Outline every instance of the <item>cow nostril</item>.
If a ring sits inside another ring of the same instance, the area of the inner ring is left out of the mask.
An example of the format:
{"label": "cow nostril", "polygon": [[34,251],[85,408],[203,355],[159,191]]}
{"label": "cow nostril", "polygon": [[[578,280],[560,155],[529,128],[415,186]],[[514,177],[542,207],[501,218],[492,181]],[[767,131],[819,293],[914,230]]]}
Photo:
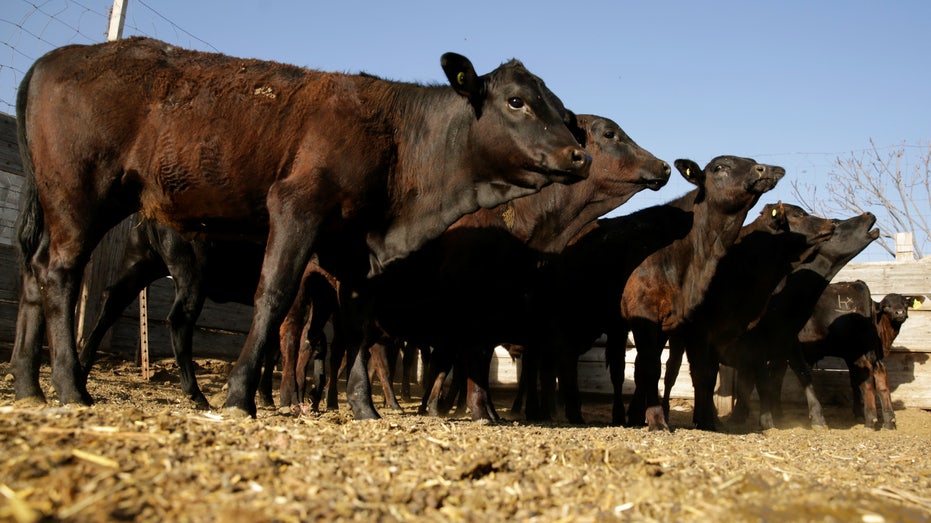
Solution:
{"label": "cow nostril", "polygon": [[575,148],[571,154],[571,160],[573,164],[579,164],[583,165],[589,161],[590,161],[590,157],[584,150]]}
{"label": "cow nostril", "polygon": [[667,176],[671,174],[671,168],[669,164],[665,162],[663,162],[663,170],[664,172]]}

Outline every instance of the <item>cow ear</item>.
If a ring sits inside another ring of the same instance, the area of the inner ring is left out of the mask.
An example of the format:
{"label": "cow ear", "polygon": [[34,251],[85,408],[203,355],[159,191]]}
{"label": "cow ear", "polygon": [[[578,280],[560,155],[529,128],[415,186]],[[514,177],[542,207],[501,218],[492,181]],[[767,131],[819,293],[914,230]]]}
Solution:
{"label": "cow ear", "polygon": [[908,303],[910,308],[916,309],[920,308],[926,299],[925,295],[915,295],[913,296],[905,296],[906,300]]}
{"label": "cow ear", "polygon": [[704,172],[694,161],[686,159],[677,159],[674,164],[684,178],[691,183],[697,185],[702,185],[704,178]]}
{"label": "cow ear", "polygon": [[455,91],[461,95],[466,97],[471,101],[473,105],[479,104],[484,99],[485,93],[485,84],[483,79],[477,75],[471,62],[465,57],[456,53],[449,52],[442,55],[441,60],[441,65],[446,75],[448,80]]}

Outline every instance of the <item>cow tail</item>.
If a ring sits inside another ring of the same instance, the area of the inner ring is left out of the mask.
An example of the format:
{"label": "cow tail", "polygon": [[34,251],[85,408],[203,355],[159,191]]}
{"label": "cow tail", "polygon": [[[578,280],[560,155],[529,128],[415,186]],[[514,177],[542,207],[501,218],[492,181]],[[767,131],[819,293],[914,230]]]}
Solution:
{"label": "cow tail", "polygon": [[27,137],[26,124],[26,105],[33,68],[29,68],[18,89],[16,103],[17,137],[20,151],[24,177],[20,198],[20,212],[16,222],[16,232],[20,257],[21,269],[24,274],[32,272],[31,261],[39,246],[44,230],[44,212],[39,202],[34,170],[34,166]]}

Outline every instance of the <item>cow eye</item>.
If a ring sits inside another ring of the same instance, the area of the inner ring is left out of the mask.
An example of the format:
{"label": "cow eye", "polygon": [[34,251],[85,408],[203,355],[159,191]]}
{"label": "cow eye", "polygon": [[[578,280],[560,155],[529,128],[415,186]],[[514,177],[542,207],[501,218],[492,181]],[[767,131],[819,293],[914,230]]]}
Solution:
{"label": "cow eye", "polygon": [[606,131],[603,136],[605,138],[610,140],[615,138],[616,135],[614,131]]}
{"label": "cow eye", "polygon": [[521,98],[517,97],[510,97],[508,100],[508,104],[510,108],[515,110],[520,109],[524,107],[524,102]]}

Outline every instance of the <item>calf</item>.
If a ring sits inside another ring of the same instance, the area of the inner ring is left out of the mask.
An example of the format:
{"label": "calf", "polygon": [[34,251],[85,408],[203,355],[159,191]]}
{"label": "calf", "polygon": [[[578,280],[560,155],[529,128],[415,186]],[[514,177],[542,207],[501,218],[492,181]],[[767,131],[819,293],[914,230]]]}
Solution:
{"label": "calf", "polygon": [[720,261],[709,285],[703,301],[683,328],[670,335],[663,401],[664,411],[668,420],[669,398],[679,370],[683,353],[688,352],[695,391],[694,420],[697,427],[709,429],[718,425],[713,399],[713,387],[719,361],[728,361],[728,345],[745,331],[762,313],[771,294],[782,278],[796,266],[813,256],[822,243],[832,236],[834,228],[832,220],[809,215],[801,207],[781,203],[765,205],[758,218],[741,229],[738,239]]}
{"label": "calf", "polygon": [[17,95],[18,138],[25,171],[22,211],[16,227],[22,262],[22,289],[11,369],[17,398],[45,399],[38,382],[40,325],[46,320],[49,343],[53,348],[52,382],[61,403],[90,403],[74,340],[74,312],[83,271],[91,252],[109,229],[136,211],[190,235],[267,241],[249,334],[228,379],[227,412],[254,416],[260,367],[292,302],[301,276],[313,253],[341,281],[351,376],[349,400],[356,419],[377,418],[366,373],[363,331],[372,298],[364,290],[365,279],[414,251],[465,214],[535,192],[552,182],[573,182],[587,176],[590,160],[566,125],[570,117],[559,99],[518,61],[512,61],[481,77],[466,58],[450,52],[440,57],[449,85],[427,86],[385,80],[372,76],[316,71],[275,63],[186,50],[151,39],[133,38],[98,45],[63,47],[40,57],[25,75]]}
{"label": "calf", "polygon": [[[890,351],[894,340],[908,316],[908,307],[919,300],[898,294],[888,294],[879,302],[873,302],[867,283],[858,280],[851,282],[839,282],[828,285],[816,303],[812,314],[798,335],[798,341],[806,362],[811,365],[828,356],[841,358],[847,363],[852,391],[854,416],[863,418],[867,426],[879,428],[880,420],[877,414],[876,399],[877,393],[882,407],[882,427],[889,429],[895,429],[895,416],[887,380],[884,358]],[[774,386],[775,390],[781,389],[781,383]]]}
{"label": "calf", "polygon": [[737,363],[736,403],[730,420],[739,422],[747,418],[748,411],[748,399],[755,384],[760,397],[760,423],[763,428],[773,428],[773,399],[779,394],[772,376],[781,372],[772,370],[773,366],[784,366],[787,361],[792,364],[805,391],[813,427],[826,427],[820,404],[813,390],[810,369],[801,353],[798,343],[798,334],[810,317],[819,298],[831,279],[851,259],[878,237],[880,231],[871,228],[877,219],[870,212],[836,223],[834,235],[823,244],[812,259],[801,264],[785,277],[771,296],[764,312],[752,327],[738,338],[730,348],[736,356],[731,359]]}

